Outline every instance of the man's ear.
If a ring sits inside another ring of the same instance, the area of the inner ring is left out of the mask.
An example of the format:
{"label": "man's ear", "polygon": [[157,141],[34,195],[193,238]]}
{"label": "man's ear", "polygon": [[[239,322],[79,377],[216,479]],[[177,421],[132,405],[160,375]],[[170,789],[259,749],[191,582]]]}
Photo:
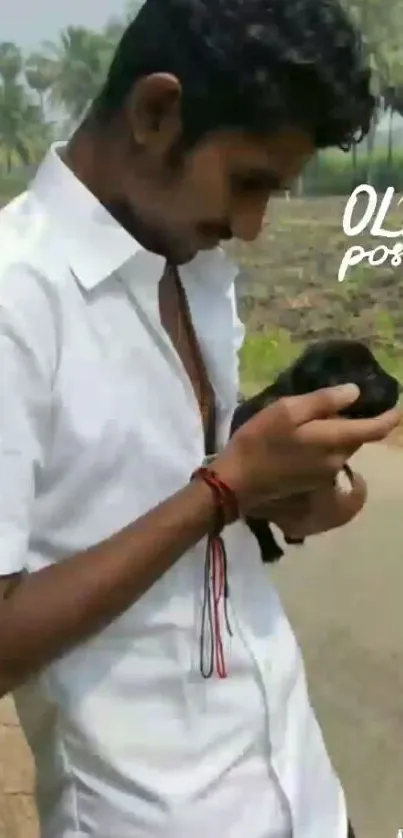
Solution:
{"label": "man's ear", "polygon": [[182,131],[181,104],[182,94],[182,88],[178,79],[173,75],[161,73],[157,73],[145,77],[139,80],[134,87],[127,102],[126,111],[130,126],[133,140],[138,147],[146,148],[153,153],[163,154],[171,148],[180,138]]}

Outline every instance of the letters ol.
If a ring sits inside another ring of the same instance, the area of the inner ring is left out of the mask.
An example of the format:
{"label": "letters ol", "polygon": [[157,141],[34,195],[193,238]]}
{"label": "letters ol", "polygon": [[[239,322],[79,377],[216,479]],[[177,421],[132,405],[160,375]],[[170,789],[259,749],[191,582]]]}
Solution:
{"label": "letters ol", "polygon": [[[343,218],[343,230],[346,236],[351,237],[357,236],[363,233],[373,219],[370,236],[395,239],[403,235],[403,229],[396,231],[387,230],[382,227],[394,196],[395,191],[392,186],[387,189],[378,210],[378,197],[375,189],[367,184],[362,184],[355,189],[347,202]],[[339,270],[338,279],[341,283],[345,278],[348,268],[359,264],[363,259],[367,258],[371,266],[382,265],[390,256],[392,266],[397,267],[402,264],[403,245],[397,242],[390,248],[382,245],[368,251],[359,245],[350,247],[343,259]],[[358,196],[362,193],[366,194],[368,199],[366,208],[361,220],[353,226],[352,219]],[[399,199],[398,206],[402,203],[403,199]]]}
{"label": "letters ol", "polygon": [[[367,184],[360,184],[353,192],[348,201],[344,212],[343,221],[343,232],[349,237],[360,235],[366,229],[375,214],[374,221],[369,234],[374,237],[397,238],[403,234],[403,228],[399,231],[393,231],[385,230],[382,226],[392,202],[395,192],[394,187],[388,187],[377,212],[377,208],[378,198],[376,190],[371,186]],[[352,215],[356,205],[358,196],[362,193],[366,193],[368,196],[367,208],[360,222],[356,225],[352,225]],[[400,198],[398,205],[403,201]]]}

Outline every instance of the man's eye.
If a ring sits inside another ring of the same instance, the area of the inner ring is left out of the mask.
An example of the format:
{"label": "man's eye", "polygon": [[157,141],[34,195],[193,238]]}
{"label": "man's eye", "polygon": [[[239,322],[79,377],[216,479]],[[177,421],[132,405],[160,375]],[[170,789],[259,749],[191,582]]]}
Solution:
{"label": "man's eye", "polygon": [[267,191],[268,188],[266,184],[263,179],[255,177],[246,177],[239,180],[237,185],[239,191],[248,192],[258,192]]}
{"label": "man's eye", "polygon": [[248,197],[253,196],[268,196],[271,190],[264,181],[255,177],[248,178],[235,178],[232,185],[233,192],[235,195]]}

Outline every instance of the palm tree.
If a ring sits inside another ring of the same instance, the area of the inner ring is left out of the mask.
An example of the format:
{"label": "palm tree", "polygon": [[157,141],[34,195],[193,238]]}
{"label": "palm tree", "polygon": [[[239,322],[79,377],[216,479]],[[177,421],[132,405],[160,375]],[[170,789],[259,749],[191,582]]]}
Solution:
{"label": "palm tree", "polygon": [[2,42],[0,46],[0,150],[2,154],[7,172],[9,173],[15,161],[25,164],[29,164],[44,147],[47,129],[44,125],[39,108],[32,104],[27,90],[20,78],[23,65],[22,53],[17,46],[10,42]]}
{"label": "palm tree", "polygon": [[21,51],[13,42],[2,42],[0,45],[0,76],[5,84],[16,82],[22,70],[23,62]]}
{"label": "palm tree", "polygon": [[51,96],[53,104],[64,107],[73,123],[79,121],[98,92],[105,78],[113,52],[112,44],[102,33],[94,32],[83,27],[76,27],[70,26],[61,33],[59,44],[48,43],[44,44],[46,51],[46,59],[52,64],[53,80],[51,87]]}
{"label": "palm tree", "polygon": [[27,165],[36,160],[42,154],[47,142],[47,129],[42,120],[40,108],[32,104],[29,99],[25,87],[17,82],[10,82],[6,84],[3,80],[0,84],[0,147],[4,153],[6,172],[10,172],[14,163],[18,162]]}
{"label": "palm tree", "polygon": [[[368,52],[373,78],[373,89],[376,96],[382,99],[384,89],[393,83],[393,67],[401,62],[401,47],[403,32],[403,17],[401,0],[347,0],[343,0],[364,35]],[[379,108],[366,139],[367,153],[367,183],[371,182],[373,175],[373,165],[377,124],[380,111]],[[356,166],[356,156],[353,160],[353,166]],[[391,142],[391,125],[389,142]],[[391,147],[388,154],[392,154]]]}
{"label": "palm tree", "polygon": [[39,99],[43,119],[45,119],[45,111],[46,97],[55,81],[55,67],[54,62],[41,53],[33,53],[27,60],[25,64],[24,71],[27,82],[31,89],[36,92]]}
{"label": "palm tree", "polygon": [[385,111],[389,114],[388,139],[388,151],[387,164],[389,172],[391,171],[393,162],[393,121],[395,114],[399,114],[399,116],[403,117],[403,86],[398,84],[394,86],[387,85],[383,93],[384,107]]}

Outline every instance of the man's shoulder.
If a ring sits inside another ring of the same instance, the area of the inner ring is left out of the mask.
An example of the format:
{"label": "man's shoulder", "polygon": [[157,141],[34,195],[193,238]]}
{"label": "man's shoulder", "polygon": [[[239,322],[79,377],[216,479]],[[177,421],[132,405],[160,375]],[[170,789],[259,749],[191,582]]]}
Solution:
{"label": "man's shoulder", "polygon": [[35,263],[39,255],[43,250],[43,246],[51,229],[51,221],[35,198],[34,194],[29,189],[19,195],[3,207],[0,211],[0,273],[8,265],[16,261],[30,263]]}
{"label": "man's shoulder", "polygon": [[0,274],[15,258],[19,258],[26,246],[29,229],[27,226],[27,210],[29,214],[29,192],[26,191],[13,199],[0,210]]}
{"label": "man's shoulder", "polygon": [[2,334],[12,334],[28,345],[54,341],[59,315],[59,298],[58,281],[63,273],[63,261],[60,257],[58,265],[56,256],[52,251],[51,223],[29,190],[17,197],[0,210],[0,330]]}
{"label": "man's shoulder", "polygon": [[4,307],[7,303],[20,302],[25,298],[29,298],[36,288],[53,287],[57,285],[57,281],[63,274],[63,254],[57,250],[51,218],[43,209],[30,189],[19,195],[0,210],[0,304]]}

